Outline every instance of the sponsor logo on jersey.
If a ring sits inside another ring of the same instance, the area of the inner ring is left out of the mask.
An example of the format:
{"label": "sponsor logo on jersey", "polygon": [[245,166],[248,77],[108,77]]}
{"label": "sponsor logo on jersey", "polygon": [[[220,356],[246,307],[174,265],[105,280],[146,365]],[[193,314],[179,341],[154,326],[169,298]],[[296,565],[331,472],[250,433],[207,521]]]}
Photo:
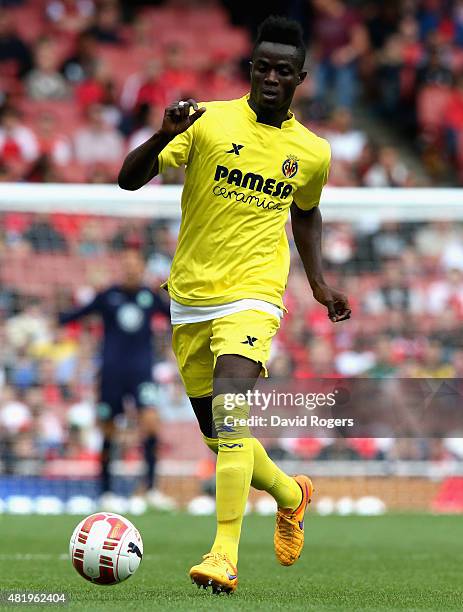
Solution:
{"label": "sponsor logo on jersey", "polygon": [[293,186],[282,181],[277,182],[275,178],[266,178],[257,173],[251,172],[247,172],[243,173],[240,169],[230,169],[221,165],[217,165],[214,178],[215,182],[225,178],[228,184],[232,184],[238,187],[247,188],[254,191],[261,192],[276,198],[285,199],[293,192]]}

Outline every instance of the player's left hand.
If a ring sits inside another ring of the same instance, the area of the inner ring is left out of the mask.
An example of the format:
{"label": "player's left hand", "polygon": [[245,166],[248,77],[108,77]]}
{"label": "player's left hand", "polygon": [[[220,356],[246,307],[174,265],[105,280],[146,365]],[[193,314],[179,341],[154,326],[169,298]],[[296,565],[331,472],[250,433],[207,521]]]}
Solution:
{"label": "player's left hand", "polygon": [[327,308],[328,312],[328,316],[332,322],[338,322],[344,320],[349,319],[351,314],[351,309],[346,296],[340,292],[324,284],[313,286],[313,295],[316,300]]}

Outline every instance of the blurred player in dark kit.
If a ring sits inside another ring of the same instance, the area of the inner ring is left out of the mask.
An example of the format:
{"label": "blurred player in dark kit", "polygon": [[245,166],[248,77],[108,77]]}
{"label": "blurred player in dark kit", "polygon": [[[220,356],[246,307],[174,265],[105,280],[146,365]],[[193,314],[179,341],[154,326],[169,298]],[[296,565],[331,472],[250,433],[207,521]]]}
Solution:
{"label": "blurred player in dark kit", "polygon": [[157,313],[169,316],[169,306],[157,294],[143,284],[144,262],[140,252],[135,248],[126,248],[121,257],[121,281],[96,294],[92,301],[83,307],[59,315],[59,323],[65,324],[95,313],[101,317],[103,324],[103,336],[101,348],[101,367],[98,380],[99,392],[97,414],[103,437],[103,444],[101,456],[101,481],[102,503],[109,506],[114,500],[109,469],[112,445],[116,430],[115,418],[124,413],[125,400],[129,399],[137,407],[140,436],[143,442],[146,471],[144,481],[137,492],[147,493],[147,499],[157,506],[172,506],[171,501],[154,488],[159,421],[156,409],[156,387],[152,379],[153,353],[153,342],[151,326],[152,317]]}

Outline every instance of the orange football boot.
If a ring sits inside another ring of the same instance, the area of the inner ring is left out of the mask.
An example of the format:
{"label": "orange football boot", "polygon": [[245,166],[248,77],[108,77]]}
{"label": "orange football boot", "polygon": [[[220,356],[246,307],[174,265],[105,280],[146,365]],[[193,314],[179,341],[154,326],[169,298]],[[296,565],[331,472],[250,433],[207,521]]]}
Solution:
{"label": "orange football boot", "polygon": [[193,582],[197,584],[198,588],[202,586],[205,590],[210,585],[214,594],[219,594],[223,592],[229,594],[235,591],[238,583],[237,574],[237,569],[230,561],[226,555],[219,553],[209,553],[203,556],[203,560],[200,564],[193,566],[190,570],[189,574]]}
{"label": "orange football boot", "polygon": [[307,476],[303,475],[293,477],[299,485],[302,491],[302,500],[299,506],[295,510],[282,508],[278,508],[276,518],[276,523],[274,535],[274,546],[277,559],[281,565],[289,566],[295,563],[300,556],[304,542],[304,516],[314,490],[312,482]]}

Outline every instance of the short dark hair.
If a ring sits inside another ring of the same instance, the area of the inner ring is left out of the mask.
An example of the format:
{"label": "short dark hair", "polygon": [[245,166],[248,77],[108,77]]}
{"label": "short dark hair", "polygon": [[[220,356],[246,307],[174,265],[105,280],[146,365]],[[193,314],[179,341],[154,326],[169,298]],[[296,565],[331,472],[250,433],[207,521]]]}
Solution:
{"label": "short dark hair", "polygon": [[264,20],[259,26],[254,46],[253,53],[254,56],[257,46],[263,42],[270,42],[288,45],[296,47],[298,54],[299,64],[299,68],[302,69],[304,65],[306,54],[306,49],[303,37],[303,31],[301,26],[297,21],[281,16],[271,15]]}

